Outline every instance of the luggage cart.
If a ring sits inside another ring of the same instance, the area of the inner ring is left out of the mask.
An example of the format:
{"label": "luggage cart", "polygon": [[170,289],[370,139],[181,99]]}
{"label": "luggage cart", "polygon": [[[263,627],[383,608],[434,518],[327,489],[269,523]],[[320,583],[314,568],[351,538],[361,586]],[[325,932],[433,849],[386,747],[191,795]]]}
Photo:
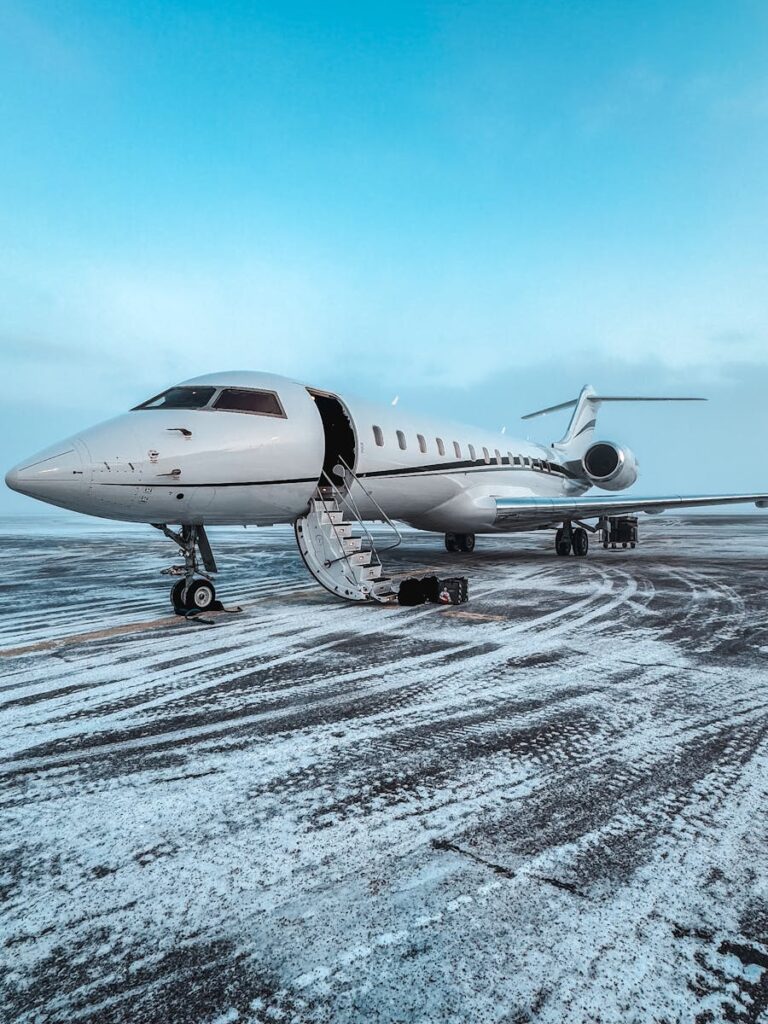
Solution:
{"label": "luggage cart", "polygon": [[638,516],[618,516],[610,517],[603,521],[602,529],[602,537],[603,547],[615,549],[620,545],[624,548],[635,548],[638,542]]}

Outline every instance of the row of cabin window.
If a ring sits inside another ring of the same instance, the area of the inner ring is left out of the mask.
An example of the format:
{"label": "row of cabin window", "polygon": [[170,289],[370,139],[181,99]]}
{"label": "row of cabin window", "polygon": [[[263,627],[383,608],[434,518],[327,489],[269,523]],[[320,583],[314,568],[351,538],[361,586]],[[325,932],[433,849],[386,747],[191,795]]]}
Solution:
{"label": "row of cabin window", "polygon": [[[514,456],[509,451],[506,457],[509,465],[523,466],[550,471],[551,467],[549,463],[544,460],[532,459],[528,457]],[[494,449],[494,455],[491,456],[487,447],[482,447],[483,460],[487,465],[494,461],[501,466],[504,458],[498,449]],[[375,424],[372,429],[376,446],[384,447],[384,437],[382,429]],[[407,449],[406,437],[403,431],[397,429],[396,434],[399,447],[402,451]],[[416,434],[417,441],[420,452],[427,454],[427,441],[423,435]],[[438,454],[445,457],[446,451],[444,441],[439,437],[435,438]],[[456,459],[462,459],[461,445],[456,441],[452,441],[454,452]],[[473,444],[467,444],[470,461],[478,461]]]}

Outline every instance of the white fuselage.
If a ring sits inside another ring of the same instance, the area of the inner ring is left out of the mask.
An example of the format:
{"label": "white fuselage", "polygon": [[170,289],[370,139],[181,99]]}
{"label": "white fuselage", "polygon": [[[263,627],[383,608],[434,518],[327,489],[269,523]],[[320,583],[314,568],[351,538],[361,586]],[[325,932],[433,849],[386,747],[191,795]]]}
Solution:
{"label": "white fuselage", "polygon": [[[264,373],[232,372],[199,377],[185,385],[250,390],[262,390],[278,396],[284,415],[265,415],[213,408],[139,408],[85,431],[17,465],[5,478],[10,487],[52,504],[96,516],[132,522],[211,525],[291,523],[303,514],[323,475],[342,457],[362,483],[355,496],[364,519],[382,518],[377,505],[390,517],[426,530],[478,533],[494,531],[495,497],[565,497],[584,493],[590,483],[572,466],[564,466],[552,448],[472,427],[420,417],[397,407],[372,405],[313,389],[289,379]],[[319,406],[335,408],[344,422],[330,427]]]}

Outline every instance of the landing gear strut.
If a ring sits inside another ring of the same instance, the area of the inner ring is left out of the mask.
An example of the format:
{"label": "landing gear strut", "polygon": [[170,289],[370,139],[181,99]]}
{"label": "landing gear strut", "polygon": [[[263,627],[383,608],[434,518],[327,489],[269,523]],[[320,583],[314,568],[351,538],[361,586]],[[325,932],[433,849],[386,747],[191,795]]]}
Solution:
{"label": "landing gear strut", "polygon": [[582,557],[587,555],[589,547],[589,539],[587,530],[582,527],[571,528],[571,522],[565,522],[563,526],[556,531],[555,542],[555,548],[558,556],[568,556],[572,551],[575,556]]}
{"label": "landing gear strut", "polygon": [[446,550],[453,553],[458,552],[468,553],[473,551],[475,547],[475,534],[445,533],[445,544]]}
{"label": "landing gear strut", "polygon": [[[174,584],[171,590],[171,603],[177,615],[187,615],[220,607],[220,603],[216,601],[215,587],[209,576],[218,570],[203,526],[182,526],[177,533],[164,524],[152,524],[180,547],[184,557],[184,566],[172,566],[167,572],[172,575],[184,576]],[[201,572],[198,565],[198,551],[205,571]],[[194,578],[199,571],[204,578]]]}

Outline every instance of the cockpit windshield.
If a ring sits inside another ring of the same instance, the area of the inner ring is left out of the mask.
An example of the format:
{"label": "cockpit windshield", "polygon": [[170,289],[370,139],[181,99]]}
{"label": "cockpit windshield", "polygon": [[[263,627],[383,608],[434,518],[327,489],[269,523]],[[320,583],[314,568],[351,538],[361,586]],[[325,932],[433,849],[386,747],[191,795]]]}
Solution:
{"label": "cockpit windshield", "polygon": [[217,388],[210,387],[177,386],[173,387],[137,406],[131,411],[150,409],[199,409],[204,407],[209,403]]}

